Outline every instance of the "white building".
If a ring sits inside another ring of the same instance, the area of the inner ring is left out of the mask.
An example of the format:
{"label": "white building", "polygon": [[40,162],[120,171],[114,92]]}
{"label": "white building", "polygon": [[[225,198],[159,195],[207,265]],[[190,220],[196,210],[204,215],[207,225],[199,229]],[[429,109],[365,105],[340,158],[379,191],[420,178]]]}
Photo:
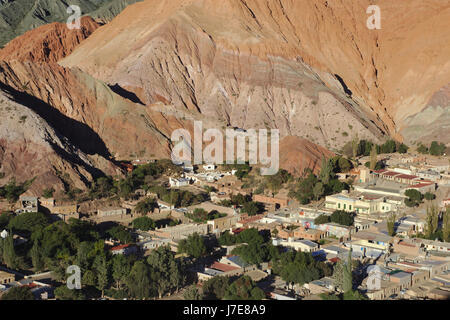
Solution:
{"label": "white building", "polygon": [[169,178],[169,183],[171,188],[178,187],[176,188],[187,186],[189,186],[191,181],[189,180],[191,179],[181,178],[179,179]]}
{"label": "white building", "polygon": [[205,164],[207,165],[203,165],[203,169],[207,171],[214,171],[216,169],[216,165],[212,164]]}
{"label": "white building", "polygon": [[287,239],[289,240],[279,239],[274,239],[273,241],[273,245],[276,246],[280,246],[292,248],[298,251],[305,252],[314,252],[319,250],[319,246],[318,244],[308,240],[296,240],[292,238]]}
{"label": "white building", "polygon": [[342,210],[348,212],[353,212],[365,214],[382,213],[392,212],[397,210],[398,204],[381,195],[373,194],[362,194],[351,196],[347,194],[341,193],[342,194],[337,194],[326,197],[325,207],[328,209],[337,210]]}

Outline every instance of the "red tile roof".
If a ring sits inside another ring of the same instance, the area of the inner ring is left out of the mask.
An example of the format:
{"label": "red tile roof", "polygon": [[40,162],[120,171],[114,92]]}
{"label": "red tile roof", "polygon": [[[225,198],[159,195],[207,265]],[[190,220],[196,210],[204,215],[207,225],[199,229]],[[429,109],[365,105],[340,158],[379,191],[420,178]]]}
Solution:
{"label": "red tile roof", "polygon": [[231,271],[239,269],[238,267],[228,265],[221,263],[220,263],[216,261],[216,262],[213,263],[209,268],[225,272]]}
{"label": "red tile roof", "polygon": [[409,187],[410,188],[420,188],[432,185],[434,183],[418,183],[420,184],[416,184]]}
{"label": "red tile roof", "polygon": [[131,245],[131,244],[124,244],[126,245],[121,245],[114,247],[109,250],[113,251],[123,250],[122,249],[132,246]]}
{"label": "red tile roof", "polygon": [[417,179],[418,177],[413,175],[401,174],[395,177],[397,178],[411,180]]}
{"label": "red tile roof", "polygon": [[232,231],[234,234],[238,234],[245,230],[245,228],[239,228],[237,229],[236,229]]}
{"label": "red tile roof", "polygon": [[382,173],[382,175],[387,176],[394,176],[401,175],[401,174],[397,172],[387,171],[388,172]]}

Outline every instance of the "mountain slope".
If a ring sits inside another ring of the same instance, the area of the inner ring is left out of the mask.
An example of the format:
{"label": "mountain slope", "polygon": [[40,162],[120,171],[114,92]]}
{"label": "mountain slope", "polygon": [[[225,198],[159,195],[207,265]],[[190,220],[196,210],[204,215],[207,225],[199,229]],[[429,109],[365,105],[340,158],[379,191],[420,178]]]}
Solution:
{"label": "mountain slope", "polygon": [[2,175],[0,185],[6,184],[12,177],[19,183],[35,178],[28,193],[40,196],[45,188],[52,186],[57,192],[69,188],[85,188],[87,183],[100,174],[121,175],[120,170],[110,162],[100,156],[89,156],[71,144],[69,140],[56,131],[40,116],[22,103],[24,96],[8,86],[0,85],[0,137],[0,171]]}
{"label": "mountain slope", "polygon": [[66,12],[69,5],[78,5],[81,9],[83,15],[88,14],[102,22],[106,22],[111,20],[127,6],[141,0],[73,0],[69,1],[53,0],[0,0],[0,46],[2,46],[14,38],[28,31],[48,23],[55,22],[66,22],[70,15]]}
{"label": "mountain slope", "polygon": [[69,30],[65,24],[61,23],[54,23],[42,26],[27,32],[23,35],[10,41],[3,49],[0,49],[0,60],[12,60],[42,62],[56,62],[68,55],[85,39],[96,30],[100,26],[91,17],[82,17],[80,25],[80,29]]}
{"label": "mountain slope", "polygon": [[[407,119],[422,112],[433,95],[450,82],[450,33],[450,2],[437,0],[413,0],[406,2],[383,0],[376,3],[381,7],[383,25],[381,30],[369,30],[366,25],[367,17],[366,10],[373,1],[278,0],[232,0],[219,2],[211,0],[147,0],[129,7],[108,25],[98,30],[70,56],[61,62],[64,66],[77,67],[108,83],[117,83],[135,93],[146,103],[162,101],[222,119],[233,126],[247,127],[279,126],[283,134],[309,138],[325,147],[328,143],[338,148],[357,134],[362,138],[381,139],[381,134],[386,133],[401,140],[408,124]],[[439,138],[450,143],[449,136]]]}

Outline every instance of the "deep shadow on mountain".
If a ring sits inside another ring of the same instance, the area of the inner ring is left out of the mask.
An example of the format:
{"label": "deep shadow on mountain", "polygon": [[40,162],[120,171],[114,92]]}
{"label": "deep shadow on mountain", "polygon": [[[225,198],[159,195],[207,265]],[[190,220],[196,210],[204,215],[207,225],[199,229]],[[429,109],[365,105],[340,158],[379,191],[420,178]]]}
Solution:
{"label": "deep shadow on mountain", "polygon": [[71,143],[85,153],[91,155],[97,154],[102,156],[107,159],[111,159],[111,155],[101,137],[87,125],[70,118],[61,113],[60,111],[54,108],[43,101],[24,92],[21,92],[3,83],[0,83],[0,88],[11,95],[14,101],[31,109],[44,119],[56,130],[61,134],[68,138]]}
{"label": "deep shadow on mountain", "polygon": [[130,100],[131,102],[136,103],[143,105],[145,105],[137,96],[137,95],[123,88],[118,84],[114,84],[116,85],[109,85],[110,89],[115,93],[126,99]]}

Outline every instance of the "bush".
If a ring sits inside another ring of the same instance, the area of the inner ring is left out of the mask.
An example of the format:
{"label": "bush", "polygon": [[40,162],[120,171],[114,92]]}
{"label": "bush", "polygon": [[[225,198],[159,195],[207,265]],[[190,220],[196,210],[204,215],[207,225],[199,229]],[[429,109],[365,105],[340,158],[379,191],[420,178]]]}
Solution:
{"label": "bush", "polygon": [[417,190],[413,189],[409,189],[405,191],[405,196],[409,197],[406,199],[405,200],[405,204],[409,207],[414,207],[419,205],[422,201],[424,197],[424,195]]}
{"label": "bush", "polygon": [[319,225],[329,223],[331,221],[329,216],[325,215],[320,215],[322,216],[317,217],[314,222],[316,224],[314,225]]}
{"label": "bush", "polygon": [[138,203],[135,208],[134,211],[139,214],[143,215],[154,211],[157,207],[158,209],[158,204],[155,198],[146,198]]}
{"label": "bush", "polygon": [[54,194],[55,190],[54,188],[47,188],[49,189],[44,189],[43,192],[42,196],[47,199],[52,198]]}
{"label": "bush", "polygon": [[352,226],[354,222],[354,214],[352,213],[346,212],[341,210],[337,210],[331,215],[330,220],[335,223],[346,226]]}
{"label": "bush", "polygon": [[156,222],[151,219],[147,217],[141,217],[136,219],[132,221],[133,228],[143,231],[145,231],[152,230],[156,228]]}

